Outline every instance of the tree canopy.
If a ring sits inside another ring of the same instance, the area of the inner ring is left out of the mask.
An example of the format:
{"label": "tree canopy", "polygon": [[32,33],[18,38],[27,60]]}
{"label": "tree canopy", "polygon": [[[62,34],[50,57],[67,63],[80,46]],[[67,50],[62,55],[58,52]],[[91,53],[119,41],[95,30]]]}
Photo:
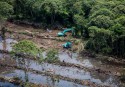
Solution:
{"label": "tree canopy", "polygon": [[[88,49],[95,50],[99,52],[105,51],[103,52],[105,53],[109,53],[114,54],[115,52],[115,55],[119,54],[124,57],[125,53],[123,49],[122,51],[119,47],[119,46],[124,49],[125,49],[124,39],[125,31],[125,0],[0,0],[0,18],[12,18],[15,20],[26,20],[30,22],[44,23],[48,25],[53,25],[54,23],[58,23],[68,27],[75,27],[76,37],[77,35],[85,38],[89,38],[89,40],[87,46]],[[108,41],[111,40],[111,42],[109,45]],[[117,47],[119,50],[119,52],[117,51],[116,50]],[[117,42],[120,40],[122,40],[121,42]],[[94,29],[94,33],[93,31]],[[90,45],[91,43],[91,47]]]}

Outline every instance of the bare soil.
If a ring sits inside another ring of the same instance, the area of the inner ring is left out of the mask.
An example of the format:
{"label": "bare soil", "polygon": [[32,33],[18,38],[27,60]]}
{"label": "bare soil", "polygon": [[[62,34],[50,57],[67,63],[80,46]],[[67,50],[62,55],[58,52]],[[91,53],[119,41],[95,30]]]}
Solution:
{"label": "bare soil", "polygon": [[[45,29],[35,29],[31,26],[21,26],[8,22],[7,28],[8,32],[6,34],[6,38],[12,38],[18,41],[23,40],[30,40],[37,44],[38,47],[40,48],[47,49],[54,48],[60,50],[65,50],[67,49],[63,49],[62,44],[63,44],[67,41],[72,41],[73,45],[75,48],[76,49],[72,49],[76,51],[78,48],[79,44],[75,44],[75,42],[76,38],[71,37],[71,33],[69,32],[67,33],[67,37],[57,37],[57,33],[61,30],[49,30],[49,31]],[[82,70],[86,70],[90,72],[95,72],[100,74],[100,73],[105,75],[109,75],[119,77],[121,74],[119,72],[122,72],[120,68],[121,67],[122,69],[125,65],[125,61],[123,60],[115,59],[111,57],[106,56],[94,55],[89,52],[83,52],[83,57],[87,57],[88,59],[92,59],[97,60],[94,62],[98,62],[98,60],[106,61],[106,63],[104,64],[112,65],[116,66],[114,70],[114,67],[110,67],[110,68],[105,67],[101,68],[102,64],[98,65],[99,67],[87,68],[78,64],[68,63],[64,61],[65,62],[59,62],[61,61],[55,62],[56,63],[50,62],[50,63],[61,66],[77,68]],[[12,60],[10,60],[9,55],[8,57],[9,52],[1,51],[3,54],[1,58],[0,56],[0,74],[5,72],[12,71],[14,69],[19,69],[26,70],[25,68],[19,67],[16,66],[16,62]],[[61,79],[69,81],[83,85],[86,85],[92,87],[101,87],[101,84],[96,84],[92,82],[88,81],[84,81],[77,79],[73,79],[59,75],[52,74],[47,72],[41,72],[36,70],[30,69],[28,69],[32,72],[40,74],[44,74],[51,77],[55,77]],[[40,87],[48,87],[46,86],[37,86]],[[27,58],[29,57],[31,56],[27,56]],[[34,58],[30,58],[33,59],[34,61]],[[117,71],[118,69],[118,72],[115,72]],[[105,87],[107,86],[102,86]],[[70,51],[69,49],[68,51]],[[25,57],[26,59],[26,56]]]}

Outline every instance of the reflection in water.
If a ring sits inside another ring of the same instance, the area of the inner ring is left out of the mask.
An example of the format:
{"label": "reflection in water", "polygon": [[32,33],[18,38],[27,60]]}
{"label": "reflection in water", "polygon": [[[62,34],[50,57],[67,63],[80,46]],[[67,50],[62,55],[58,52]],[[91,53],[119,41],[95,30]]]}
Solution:
{"label": "reflection in water", "polygon": [[23,66],[26,70],[25,69],[24,74],[25,82],[29,82],[29,81],[28,77],[29,79],[28,74],[29,69],[28,71],[29,68],[27,67],[31,66],[28,64],[30,64],[27,60],[27,63],[24,58],[16,58],[17,61],[18,59],[17,63],[21,68]]}
{"label": "reflection in water", "polygon": [[2,37],[0,35],[0,43],[2,41]]}
{"label": "reflection in water", "polygon": [[[23,67],[27,68],[27,72],[29,67],[30,68],[34,69],[32,70],[37,70],[42,72],[43,71],[47,71],[53,74],[60,75],[67,77],[72,78],[83,80],[88,80],[92,82],[94,82],[98,84],[107,85],[112,85],[113,87],[117,87],[117,80],[115,79],[116,78],[109,75],[99,75],[99,73],[89,72],[84,70],[76,69],[78,68],[67,67],[56,65],[45,63],[41,63],[41,64],[36,61],[28,59],[22,58],[16,58],[17,64],[17,66]],[[51,80],[53,83],[54,85],[55,78],[51,78]],[[55,80],[58,81],[58,79]],[[28,78],[29,78],[29,77],[25,77]],[[26,74],[24,75],[26,76]]]}
{"label": "reflection in water", "polygon": [[79,60],[78,55],[77,53],[71,53],[72,55],[72,57],[69,56],[69,52],[68,54],[65,52],[60,52],[59,55],[59,60],[63,62],[63,61],[69,63],[78,64],[89,68],[93,68],[94,67],[92,63],[91,65],[91,63],[88,59],[82,60],[84,61]]}
{"label": "reflection in water", "polygon": [[6,40],[4,38],[3,43],[3,50],[6,50]]}
{"label": "reflection in water", "polygon": [[[3,48],[1,49],[5,51],[6,49],[6,43],[5,36],[3,39],[0,35],[0,43],[1,41],[0,47]],[[3,60],[5,57],[5,53],[3,53],[2,56]]]}
{"label": "reflection in water", "polygon": [[[12,44],[17,43],[17,41],[9,38],[7,39],[4,38],[3,40],[1,36],[0,37],[0,50],[8,51],[12,51]],[[5,58],[5,53],[2,53],[2,58]]]}
{"label": "reflection in water", "polygon": [[26,81],[27,78],[29,83],[30,82],[38,84],[48,85],[50,87],[88,87],[86,86],[81,85],[71,82],[70,82],[63,80],[58,80],[54,79],[54,77],[45,76],[43,75],[35,74],[31,72],[27,72],[27,76],[29,77],[25,77],[26,75],[25,76],[25,71],[21,70],[15,70],[11,73],[7,74],[8,73],[4,74],[4,75],[8,77],[19,77],[21,80]]}
{"label": "reflection in water", "polygon": [[[19,77],[24,80],[22,81],[28,82],[39,83],[41,83],[39,84],[44,83],[51,86],[56,87],[83,87],[83,86],[70,82],[62,80],[55,79],[54,77],[42,76],[43,75],[34,74],[30,72],[29,71],[28,69],[31,68],[35,70],[44,71],[42,70],[46,71],[50,71],[48,72],[53,73],[53,70],[56,75],[60,75],[65,76],[70,78],[74,78],[82,80],[91,80],[89,81],[104,85],[110,85],[114,87],[117,87],[117,81],[114,77],[110,76],[100,75],[97,73],[96,74],[92,72],[87,72],[89,71],[82,70],[75,68],[69,67],[65,67],[57,65],[50,64],[46,63],[39,63],[36,61],[31,60],[23,58],[16,58],[17,66],[24,67],[27,69],[24,71],[18,70],[16,70],[12,73],[6,74],[8,76],[15,76]],[[72,54],[72,58],[68,55],[70,54],[62,53],[60,54],[59,55],[60,61],[63,61],[76,64],[80,64],[80,65],[88,67],[92,67],[94,66],[89,59],[81,60],[79,60],[77,54]],[[3,40],[0,42],[1,46],[0,44],[0,49],[3,48],[1,49],[8,50],[12,50],[11,46],[11,42],[15,42],[14,41],[13,39],[5,39],[7,40]],[[45,54],[44,56],[46,56]]]}
{"label": "reflection in water", "polygon": [[5,82],[0,82],[0,87],[20,87],[22,86],[18,86],[11,83]]}
{"label": "reflection in water", "polygon": [[0,50],[11,51],[12,51],[12,44],[17,43],[17,41],[10,38],[6,39],[2,39],[0,42]]}
{"label": "reflection in water", "polygon": [[[22,79],[24,79],[25,82],[28,82],[33,81],[33,83],[37,83],[37,81],[41,78],[37,78],[41,75],[33,74],[32,72],[30,76],[29,72],[29,68],[33,68],[31,69],[36,70],[43,72],[41,71],[47,71],[53,74],[60,75],[66,77],[78,79],[83,80],[88,80],[95,83],[103,85],[109,85],[113,87],[118,87],[117,82],[118,84],[117,79],[114,79],[116,78],[110,75],[104,75],[100,74],[99,76],[99,73],[90,72],[85,70],[83,70],[76,68],[71,67],[67,67],[56,65],[45,63],[40,63],[37,61],[32,60],[24,58],[15,58],[17,66],[23,67],[27,69],[26,70],[21,72],[15,71],[13,72],[15,73],[9,73],[8,75],[12,75],[14,74],[14,76],[16,76],[20,77]],[[56,83],[60,82],[60,80],[56,79],[53,77],[52,78],[47,76],[45,76],[46,80],[47,80],[46,82],[46,84],[50,84],[50,83],[47,83],[47,82],[51,81],[51,87],[52,86],[55,87]],[[65,87],[65,86],[57,86],[60,87]],[[21,73],[23,73],[23,75],[20,76]],[[30,78],[34,79],[36,80],[31,80]],[[76,87],[74,86],[69,86],[70,87]],[[42,81],[44,80],[41,80],[41,83],[43,83]],[[6,58],[9,59],[9,58],[10,57]],[[44,76],[40,77],[43,78],[43,77]],[[74,59],[73,57],[72,59]],[[69,87],[67,86],[66,87]]]}
{"label": "reflection in water", "polygon": [[[6,40],[3,40],[3,49],[5,52],[6,48]],[[5,58],[5,53],[3,53],[3,58]]]}

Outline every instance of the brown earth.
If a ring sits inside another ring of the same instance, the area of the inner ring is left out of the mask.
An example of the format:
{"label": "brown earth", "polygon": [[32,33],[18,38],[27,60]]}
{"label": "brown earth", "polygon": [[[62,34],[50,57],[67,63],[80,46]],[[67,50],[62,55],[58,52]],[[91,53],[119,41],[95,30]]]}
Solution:
{"label": "brown earth", "polygon": [[34,28],[30,26],[26,27],[21,26],[10,23],[9,22],[7,28],[9,32],[7,33],[6,34],[7,37],[11,37],[17,40],[17,41],[24,40],[24,39],[27,40],[31,40],[36,43],[39,48],[50,49],[48,48],[63,49],[62,44],[64,44],[66,41],[71,40],[72,36],[71,38],[71,33],[68,32],[67,35],[66,39],[65,37],[57,37],[57,32],[58,34],[59,30],[52,30],[48,31],[44,29],[34,29]]}
{"label": "brown earth", "polygon": [[[62,46],[62,43],[63,45],[66,41],[70,40],[74,40],[72,41],[73,43],[73,45],[77,51],[77,49],[79,44],[77,44],[76,46],[75,41],[71,36],[71,33],[67,33],[67,37],[57,37],[57,32],[58,34],[59,30],[54,30],[48,31],[45,29],[35,29],[31,26],[20,26],[12,23],[8,23],[7,27],[8,31],[6,34],[6,38],[10,37],[18,41],[26,39],[24,40],[30,40],[36,43],[39,48],[41,48],[48,49],[53,48],[61,50],[64,50]],[[9,63],[10,65],[11,66],[15,66],[15,62],[13,60],[9,60],[8,56],[5,55],[5,58],[7,59],[2,58],[4,59],[0,59],[0,64],[6,65],[10,66],[8,65]],[[111,72],[113,71],[111,70],[108,71],[102,70],[99,68],[97,68],[90,71],[95,71],[101,73],[112,74]],[[7,67],[0,66],[0,73],[7,71],[9,71],[13,69],[13,67]],[[92,58],[96,58],[98,59],[102,57],[97,58],[99,57],[98,56],[94,56],[88,53],[89,54],[85,53],[84,52],[84,56],[88,56],[89,58],[94,57]],[[109,61],[107,62],[112,63],[110,62],[115,61],[115,65],[116,63],[120,64],[122,63],[123,66],[124,64],[124,62],[122,62],[120,60],[120,62],[116,60],[114,60],[110,58],[110,60],[108,59]],[[77,67],[83,69],[81,66],[73,65],[69,65],[69,67]],[[61,66],[68,66],[68,64],[64,63],[58,63],[63,65]],[[119,76],[119,73],[114,73],[114,75]],[[9,61],[4,61],[4,60],[8,60]],[[104,58],[106,59],[109,57]],[[65,64],[67,65],[64,65]]]}

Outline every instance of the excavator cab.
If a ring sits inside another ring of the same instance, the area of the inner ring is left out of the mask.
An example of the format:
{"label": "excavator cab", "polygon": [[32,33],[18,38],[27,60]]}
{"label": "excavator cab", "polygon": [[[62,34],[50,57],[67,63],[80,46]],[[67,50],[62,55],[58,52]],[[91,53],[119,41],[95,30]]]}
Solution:
{"label": "excavator cab", "polygon": [[65,28],[65,30],[60,32],[58,32],[58,36],[61,37],[62,36],[66,36],[66,33],[71,31],[72,32],[73,32],[73,28]]}

